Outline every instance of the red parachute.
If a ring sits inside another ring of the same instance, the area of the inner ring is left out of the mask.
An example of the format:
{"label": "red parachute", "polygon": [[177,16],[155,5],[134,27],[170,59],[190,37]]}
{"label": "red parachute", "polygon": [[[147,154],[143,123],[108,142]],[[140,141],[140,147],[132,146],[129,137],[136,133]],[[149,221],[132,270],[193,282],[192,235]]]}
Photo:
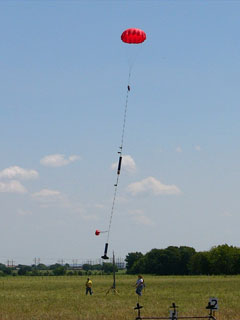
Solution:
{"label": "red parachute", "polygon": [[146,34],[143,30],[135,28],[131,28],[124,31],[121,36],[121,40],[126,43],[133,44],[138,44],[144,42],[146,39]]}
{"label": "red parachute", "polygon": [[105,233],[109,231],[101,231],[97,229],[95,232],[95,235],[98,236],[102,233]]}

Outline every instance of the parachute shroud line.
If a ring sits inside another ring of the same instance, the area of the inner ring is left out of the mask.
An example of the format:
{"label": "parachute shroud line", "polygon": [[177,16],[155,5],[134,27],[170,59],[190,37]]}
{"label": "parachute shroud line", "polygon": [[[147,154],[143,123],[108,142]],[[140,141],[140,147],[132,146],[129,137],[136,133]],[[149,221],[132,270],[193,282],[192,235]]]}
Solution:
{"label": "parachute shroud line", "polygon": [[110,214],[109,225],[107,233],[107,241],[105,245],[104,256],[103,254],[102,259],[108,259],[107,254],[108,244],[109,240],[112,221],[115,205],[119,180],[121,170],[122,162],[122,155],[124,142],[124,138],[126,125],[127,113],[128,103],[128,99],[130,90],[130,86],[131,70],[129,72],[126,97],[124,112],[123,123],[121,139],[121,144],[119,148],[120,151],[118,151],[119,157],[119,159],[117,171],[117,177],[116,182],[114,185],[114,192],[112,205]]}

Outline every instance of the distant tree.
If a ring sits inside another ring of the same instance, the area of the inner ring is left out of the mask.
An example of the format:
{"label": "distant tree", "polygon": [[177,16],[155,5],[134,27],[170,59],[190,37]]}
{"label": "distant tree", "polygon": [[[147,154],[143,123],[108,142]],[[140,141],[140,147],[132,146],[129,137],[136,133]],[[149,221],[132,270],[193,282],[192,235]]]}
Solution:
{"label": "distant tree", "polygon": [[195,249],[190,247],[183,246],[179,247],[171,246],[165,249],[153,249],[144,255],[136,253],[131,253],[126,257],[127,265],[127,272],[134,274],[139,273],[143,273],[161,275],[185,275],[189,274],[189,269],[188,265],[191,257],[195,254]]}
{"label": "distant tree", "polygon": [[0,270],[3,271],[6,267],[6,265],[1,263],[0,264]]}
{"label": "distant tree", "polygon": [[240,248],[236,248],[235,246],[235,249],[233,253],[233,257],[232,268],[233,274],[240,274]]}
{"label": "distant tree", "polygon": [[205,275],[210,274],[210,263],[209,252],[198,252],[191,256],[188,266],[190,275],[191,274],[196,275]]}
{"label": "distant tree", "polygon": [[67,274],[66,273],[66,267],[64,266],[60,266],[62,265],[58,266],[57,268],[53,269],[53,273],[55,276],[59,276]]}
{"label": "distant tree", "polygon": [[31,271],[32,271],[32,270],[31,266],[23,265],[18,265],[18,275],[25,275]]}
{"label": "distant tree", "polygon": [[136,260],[133,265],[129,271],[126,272],[129,274],[140,274],[145,273],[146,268],[145,264],[146,266],[146,261],[147,261],[146,257],[143,255],[140,259]]}
{"label": "distant tree", "polygon": [[103,268],[101,264],[94,264],[96,265],[92,265],[92,270],[102,270],[102,268]]}
{"label": "distant tree", "polygon": [[170,275],[179,274],[179,271],[177,266],[180,266],[181,256],[180,258],[180,253],[178,247],[177,247],[172,246],[165,249],[152,249],[150,252],[146,253],[144,260],[144,268],[143,273],[155,274],[160,275]]}
{"label": "distant tree", "polygon": [[114,268],[116,273],[118,270],[117,266],[115,264],[115,269],[114,266],[112,263],[103,263],[103,272],[106,273],[112,273],[114,270]]}
{"label": "distant tree", "polygon": [[10,275],[12,272],[12,268],[8,267],[4,264],[1,264],[0,262],[0,271],[1,271],[6,275]]}
{"label": "distant tree", "polygon": [[41,263],[37,265],[36,268],[36,269],[41,270],[48,270],[48,267],[44,264]]}
{"label": "distant tree", "polygon": [[60,264],[58,263],[54,263],[56,264],[50,265],[49,269],[52,270],[57,268],[63,265]]}
{"label": "distant tree", "polygon": [[190,274],[189,266],[190,258],[194,256],[196,252],[194,248],[186,246],[180,246],[179,249],[180,257],[180,261],[179,270],[178,270],[181,275],[186,275]]}
{"label": "distant tree", "polygon": [[222,245],[220,245],[211,249],[209,253],[210,265],[210,273],[213,274],[218,275],[222,274],[229,275],[239,273],[240,269],[239,267],[240,257],[240,249],[236,247],[230,246],[226,244]]}
{"label": "distant tree", "polygon": [[35,268],[33,268],[31,274],[31,276],[40,276],[41,274],[39,270]]}
{"label": "distant tree", "polygon": [[13,270],[11,269],[13,268],[7,267],[1,271],[5,272],[3,273],[7,275],[8,275],[12,274]]}
{"label": "distant tree", "polygon": [[143,267],[139,269],[140,273],[157,274],[164,274],[164,267],[167,262],[168,258],[163,249],[157,249],[155,248],[145,254],[144,259],[141,260],[142,266]]}
{"label": "distant tree", "polygon": [[126,263],[126,265],[127,273],[132,274],[130,273],[135,273],[132,269],[133,265],[140,259],[144,256],[143,255],[141,252],[131,252],[133,253],[128,253],[128,254],[125,259]]}
{"label": "distant tree", "polygon": [[92,265],[90,264],[83,264],[82,269],[86,271],[92,270]]}

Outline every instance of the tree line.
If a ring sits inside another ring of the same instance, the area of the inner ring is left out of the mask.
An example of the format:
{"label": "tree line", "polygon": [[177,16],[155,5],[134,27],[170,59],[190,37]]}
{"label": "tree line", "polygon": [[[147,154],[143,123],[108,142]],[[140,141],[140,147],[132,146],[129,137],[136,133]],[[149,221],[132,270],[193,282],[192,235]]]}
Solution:
{"label": "tree line", "polygon": [[12,267],[7,266],[4,264],[0,263],[0,277],[9,275],[16,276],[61,276],[66,275],[70,276],[74,275],[83,276],[81,275],[103,274],[111,274],[115,268],[116,273],[119,269],[111,263],[106,263],[93,265],[89,264],[84,264],[78,268],[74,268],[68,264],[64,264],[64,265],[57,263],[48,266],[42,263],[35,265],[24,265],[20,264],[16,266]]}
{"label": "tree line", "polygon": [[138,252],[129,253],[126,257],[126,266],[128,274],[142,274],[169,275],[231,275],[240,274],[240,248],[225,244],[223,245],[216,246],[207,251],[197,252],[194,248],[186,246],[170,246],[164,249],[153,249],[145,254]]}
{"label": "tree line", "polygon": [[[145,254],[138,252],[131,252],[125,257],[127,274],[144,274],[167,275],[231,275],[240,274],[240,248],[224,244],[212,248],[208,251],[203,251],[197,252],[194,248],[186,246],[170,246],[164,249],[153,249]],[[112,263],[105,263],[93,265],[89,264],[84,264],[80,267],[76,269],[68,264],[62,265],[57,263],[49,266],[43,264],[33,265],[18,265],[13,267],[9,267],[0,263],[0,277],[8,275],[17,276],[17,275],[48,276],[76,275],[109,274],[113,273],[114,267]],[[115,272],[119,271],[115,265]]]}

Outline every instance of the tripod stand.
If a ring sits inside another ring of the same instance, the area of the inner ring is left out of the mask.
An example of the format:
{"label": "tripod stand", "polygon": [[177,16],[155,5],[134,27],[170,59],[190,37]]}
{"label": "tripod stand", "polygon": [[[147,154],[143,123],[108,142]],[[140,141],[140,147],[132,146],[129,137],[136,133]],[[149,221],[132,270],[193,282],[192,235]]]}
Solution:
{"label": "tripod stand", "polygon": [[119,294],[118,293],[116,289],[116,271],[115,258],[114,251],[113,254],[113,285],[107,290],[106,295],[110,293],[111,292],[115,294]]}

